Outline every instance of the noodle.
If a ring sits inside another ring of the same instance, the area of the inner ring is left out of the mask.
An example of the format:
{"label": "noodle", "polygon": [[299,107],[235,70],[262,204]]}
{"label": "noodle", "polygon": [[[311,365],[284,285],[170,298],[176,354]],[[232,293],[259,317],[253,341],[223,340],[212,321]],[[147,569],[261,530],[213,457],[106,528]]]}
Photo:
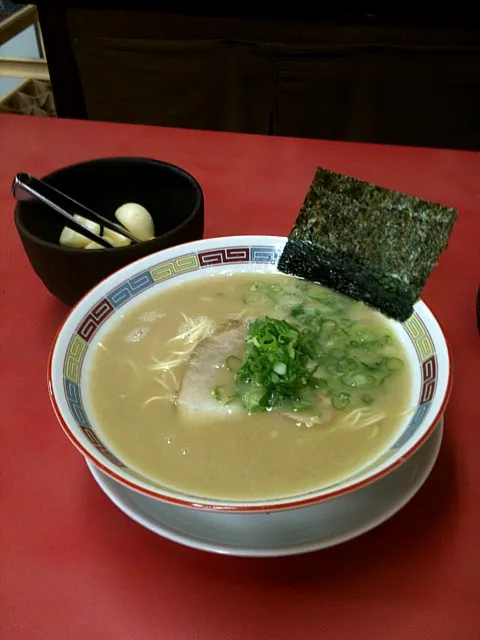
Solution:
{"label": "noodle", "polygon": [[354,409],[343,418],[343,422],[350,428],[355,430],[364,428],[372,425],[382,420],[386,417],[386,414],[380,411],[366,407],[359,407],[361,408]]}

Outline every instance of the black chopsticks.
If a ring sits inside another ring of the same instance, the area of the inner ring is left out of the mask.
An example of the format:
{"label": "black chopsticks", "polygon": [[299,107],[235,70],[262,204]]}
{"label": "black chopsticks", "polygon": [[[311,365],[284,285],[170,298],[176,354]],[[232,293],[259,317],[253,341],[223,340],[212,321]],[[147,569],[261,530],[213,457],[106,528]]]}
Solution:
{"label": "black chopsticks", "polygon": [[65,218],[68,227],[106,248],[116,248],[112,242],[91,230],[72,216],[76,215],[100,224],[101,228],[105,227],[128,238],[134,243],[138,243],[142,241],[120,225],[109,220],[53,187],[27,173],[19,173],[15,176],[12,186],[12,194],[16,200],[22,201],[34,198],[40,201]]}

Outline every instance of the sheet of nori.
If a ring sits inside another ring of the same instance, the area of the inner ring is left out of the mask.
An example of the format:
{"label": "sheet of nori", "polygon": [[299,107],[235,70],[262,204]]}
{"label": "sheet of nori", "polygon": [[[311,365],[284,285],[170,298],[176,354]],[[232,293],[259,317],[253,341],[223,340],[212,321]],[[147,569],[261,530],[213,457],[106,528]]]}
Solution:
{"label": "sheet of nori", "polygon": [[282,272],[323,284],[375,308],[394,319],[404,321],[410,316],[425,284],[447,244],[457,215],[456,210],[324,169],[318,168],[278,264],[278,268]]}

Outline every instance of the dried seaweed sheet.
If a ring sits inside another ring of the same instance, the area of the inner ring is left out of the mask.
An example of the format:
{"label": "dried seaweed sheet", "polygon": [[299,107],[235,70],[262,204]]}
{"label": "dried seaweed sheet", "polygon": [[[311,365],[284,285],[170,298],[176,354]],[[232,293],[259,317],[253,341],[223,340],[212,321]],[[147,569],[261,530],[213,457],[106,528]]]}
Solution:
{"label": "dried seaweed sheet", "polygon": [[278,264],[279,271],[320,283],[372,306],[392,318],[403,322],[410,316],[427,280],[447,245],[457,214],[456,210],[324,169],[318,168]]}

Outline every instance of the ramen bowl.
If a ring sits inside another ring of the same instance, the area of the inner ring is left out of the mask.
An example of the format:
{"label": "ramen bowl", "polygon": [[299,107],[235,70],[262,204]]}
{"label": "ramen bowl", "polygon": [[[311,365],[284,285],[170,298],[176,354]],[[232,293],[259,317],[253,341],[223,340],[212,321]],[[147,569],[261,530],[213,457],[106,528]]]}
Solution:
{"label": "ramen bowl", "polygon": [[[237,236],[197,241],[168,249],[145,257],[111,275],[92,290],[73,308],[57,335],[51,351],[48,368],[49,390],[54,410],[65,433],[83,456],[112,480],[150,498],[184,509],[215,515],[217,523],[222,522],[222,513],[230,517],[224,521],[231,527],[234,514],[252,515],[251,523],[256,523],[254,516],[311,507],[357,490],[387,475],[411,457],[428,438],[443,415],[451,387],[451,363],[448,348],[440,327],[433,314],[421,300],[416,304],[412,316],[404,323],[389,321],[389,328],[403,345],[411,372],[410,409],[388,446],[359,470],[329,485],[297,495],[263,500],[230,500],[187,493],[155,482],[132,468],[114,451],[105,438],[92,410],[88,385],[95,345],[107,335],[123,316],[148,299],[177,284],[197,281],[217,275],[277,273],[277,263],[287,238],[266,236]],[[248,534],[249,521],[242,518],[242,526]],[[274,526],[283,527],[282,518],[278,518]]]}

